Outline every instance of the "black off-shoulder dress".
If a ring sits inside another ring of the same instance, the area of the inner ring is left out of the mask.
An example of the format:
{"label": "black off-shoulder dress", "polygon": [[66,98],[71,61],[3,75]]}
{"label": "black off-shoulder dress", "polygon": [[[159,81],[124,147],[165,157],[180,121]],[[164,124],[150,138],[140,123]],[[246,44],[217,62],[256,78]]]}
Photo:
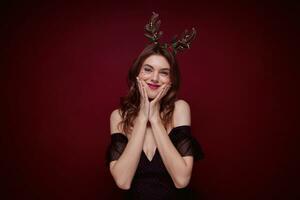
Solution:
{"label": "black off-shoulder dress", "polygon": [[[126,191],[126,197],[123,199],[138,200],[169,200],[194,199],[194,194],[188,187],[181,189],[176,188],[167,170],[164,165],[157,148],[151,162],[145,155],[144,151],[142,151],[139,163],[131,185],[130,189]],[[204,155],[201,146],[191,133],[191,127],[186,125],[173,128],[169,134],[170,139],[178,151],[183,156],[193,156],[195,161],[203,159]],[[121,133],[113,133],[111,136],[111,142],[106,153],[106,165],[108,166],[110,161],[116,160],[120,157],[126,146],[128,141],[127,137]]]}

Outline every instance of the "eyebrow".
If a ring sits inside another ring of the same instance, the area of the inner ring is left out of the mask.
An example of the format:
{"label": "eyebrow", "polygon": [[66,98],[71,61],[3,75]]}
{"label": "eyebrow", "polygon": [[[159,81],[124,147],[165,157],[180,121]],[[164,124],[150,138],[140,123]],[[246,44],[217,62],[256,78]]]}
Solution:
{"label": "eyebrow", "polygon": [[[152,68],[153,70],[154,67],[148,64],[144,64],[144,66],[147,66]],[[159,69],[162,70],[171,70],[168,68],[161,68],[163,69]]]}

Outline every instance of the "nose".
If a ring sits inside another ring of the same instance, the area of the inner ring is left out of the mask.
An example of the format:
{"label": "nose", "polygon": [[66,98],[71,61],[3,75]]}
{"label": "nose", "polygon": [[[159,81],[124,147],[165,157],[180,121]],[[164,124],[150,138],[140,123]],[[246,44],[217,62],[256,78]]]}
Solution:
{"label": "nose", "polygon": [[154,72],[152,77],[151,81],[155,83],[158,83],[159,79],[159,75],[158,72]]}

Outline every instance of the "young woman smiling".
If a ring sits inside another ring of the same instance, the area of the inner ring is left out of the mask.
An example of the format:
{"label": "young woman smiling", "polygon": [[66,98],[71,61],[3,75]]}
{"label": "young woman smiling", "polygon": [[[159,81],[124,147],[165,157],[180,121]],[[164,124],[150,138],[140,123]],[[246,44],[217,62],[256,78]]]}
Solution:
{"label": "young woman smiling", "polygon": [[[111,137],[111,143],[107,152],[107,162],[111,173],[118,187],[127,191],[126,196],[127,199],[189,199],[192,198],[188,192],[188,185],[191,178],[194,161],[199,160],[203,158],[203,153],[200,145],[191,134],[191,119],[190,106],[186,101],[177,99],[177,95],[180,83],[180,75],[178,65],[176,58],[176,49],[171,49],[164,45],[154,42],[147,46],[140,54],[134,62],[128,73],[128,79],[129,91],[126,97],[121,98],[120,107],[112,112],[110,117]],[[157,22],[155,12],[151,19],[152,24]]]}

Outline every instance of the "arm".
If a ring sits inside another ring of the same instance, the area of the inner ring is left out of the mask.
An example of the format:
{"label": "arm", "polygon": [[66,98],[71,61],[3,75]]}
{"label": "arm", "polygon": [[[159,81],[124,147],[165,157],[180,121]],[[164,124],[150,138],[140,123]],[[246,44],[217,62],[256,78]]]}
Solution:
{"label": "arm", "polygon": [[[117,161],[112,161],[110,164],[110,170],[113,177],[117,185],[122,189],[129,189],[133,178],[135,174],[140,158],[142,150],[147,126],[149,111],[149,103],[145,87],[140,83],[139,79],[137,79],[140,96],[140,109],[137,117],[134,123],[134,126],[131,135],[130,139],[127,144],[122,154]],[[110,119],[111,125],[111,133],[120,132],[124,132],[118,129],[118,125],[122,120],[122,119],[117,109],[112,114]]]}
{"label": "arm", "polygon": [[[191,175],[193,166],[193,156],[188,156],[182,157],[174,146],[167,133],[160,118],[156,118],[155,120],[150,121],[153,132],[154,137],[160,154],[164,164],[172,179],[174,183],[177,188],[183,188],[187,186],[190,180]],[[173,116],[174,122],[174,126],[186,125],[190,125],[190,109],[188,104],[184,100],[180,100],[175,103],[175,108]]]}
{"label": "arm", "polygon": [[[110,171],[115,181],[119,188],[126,190],[130,188],[131,183],[137,168],[138,162],[139,162],[142,149],[146,130],[147,120],[142,117],[137,117],[135,124],[132,131],[130,140],[128,141],[127,145],[119,159],[114,161],[110,161]],[[110,120],[111,133],[122,132],[122,131],[118,129],[118,123],[122,120],[118,110],[112,112]]]}

